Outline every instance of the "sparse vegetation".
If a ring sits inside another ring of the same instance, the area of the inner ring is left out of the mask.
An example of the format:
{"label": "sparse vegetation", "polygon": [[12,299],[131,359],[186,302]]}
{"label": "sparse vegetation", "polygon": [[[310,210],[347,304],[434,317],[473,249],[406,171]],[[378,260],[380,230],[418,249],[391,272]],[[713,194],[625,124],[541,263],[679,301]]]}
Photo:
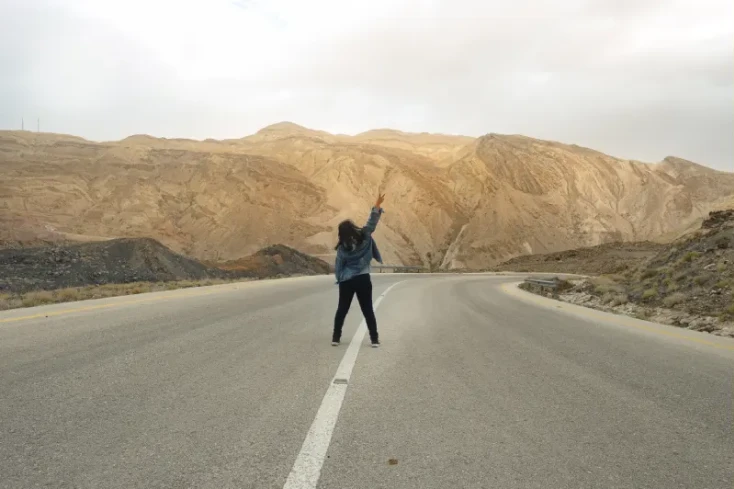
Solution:
{"label": "sparse vegetation", "polygon": [[[734,249],[730,246],[722,248],[715,244],[722,242],[734,242],[734,210],[712,214],[704,222],[701,229],[682,238],[669,248],[662,248],[654,257],[649,257],[628,273],[620,277],[608,275],[577,281],[573,289],[564,295],[564,299],[579,304],[631,315],[679,326],[730,336],[734,336],[734,331],[731,324],[734,320]],[[623,309],[617,307],[627,303]]]}
{"label": "sparse vegetation", "polygon": [[658,293],[657,289],[653,288],[649,288],[644,291],[642,295],[642,299],[645,300],[655,297],[659,294]]}
{"label": "sparse vegetation", "polygon": [[593,277],[589,279],[591,283],[597,286],[610,286],[615,285],[619,282],[615,280],[609,275],[602,275],[597,277]]}
{"label": "sparse vegetation", "polygon": [[50,291],[41,290],[28,292],[21,294],[12,294],[4,293],[0,294],[0,311],[22,307],[32,307],[50,304],[128,295],[133,295],[186,288],[218,285],[244,281],[240,279],[213,279],[202,281],[177,281],[153,283],[147,282],[124,284],[107,284],[100,286],[91,286],[61,289]]}
{"label": "sparse vegetation", "polygon": [[693,287],[688,294],[689,297],[694,299],[698,298],[707,293],[707,292],[708,291],[701,287]]}
{"label": "sparse vegetation", "polygon": [[665,245],[649,242],[627,243],[615,242],[592,247],[542,255],[527,255],[518,257],[498,265],[490,269],[496,271],[519,271],[565,273],[601,276],[608,278],[615,282],[621,282],[627,280],[626,275],[632,274],[645,260],[653,257],[663,249]]}
{"label": "sparse vegetation", "polygon": [[595,293],[600,296],[609,295],[610,299],[615,295],[624,291],[624,286],[619,283],[625,279],[617,275],[602,275],[602,276],[591,278],[590,281],[594,286]]}
{"label": "sparse vegetation", "polygon": [[595,292],[599,295],[601,295],[618,292],[617,293],[624,291],[624,287],[619,285],[599,285],[595,287]]}
{"label": "sparse vegetation", "polygon": [[151,288],[152,287],[141,284],[139,284],[135,286],[130,288],[129,293],[134,295],[152,291],[151,290]]}
{"label": "sparse vegetation", "polygon": [[559,292],[563,292],[569,290],[573,288],[573,284],[570,282],[566,280],[558,280],[557,285],[557,289]]}
{"label": "sparse vegetation", "polygon": [[703,275],[701,275],[694,278],[694,283],[696,283],[698,285],[703,285],[708,282],[708,277]]}
{"label": "sparse vegetation", "polygon": [[603,277],[610,280],[614,283],[617,284],[625,281],[626,279],[627,278],[623,275],[619,274],[610,274],[606,275],[602,275],[602,278]]}
{"label": "sparse vegetation", "polygon": [[45,247],[0,250],[0,310],[82,300],[213,285],[237,281],[287,276],[324,274],[330,272],[330,267],[326,262],[281,245],[274,245],[235,263],[230,262],[231,270],[204,264],[177,254],[156,241],[149,239],[119,239],[109,241]]}
{"label": "sparse vegetation", "polygon": [[627,295],[620,293],[614,294],[609,294],[608,300],[604,303],[615,307],[626,304],[628,301]]}
{"label": "sparse vegetation", "polygon": [[22,307],[33,307],[48,304],[55,302],[54,294],[48,291],[41,291],[34,293],[25,295],[21,300]]}
{"label": "sparse vegetation", "polygon": [[633,315],[638,319],[645,320],[649,319],[650,315],[650,311],[646,309],[640,309]]}
{"label": "sparse vegetation", "polygon": [[663,304],[667,307],[671,308],[676,306],[682,303],[686,300],[686,295],[679,292],[677,292],[663,299]]}
{"label": "sparse vegetation", "polygon": [[700,253],[696,251],[692,251],[687,253],[686,253],[681,260],[684,263],[689,263],[698,258],[702,255]]}
{"label": "sparse vegetation", "polygon": [[726,249],[730,247],[730,244],[731,240],[729,237],[723,236],[716,240],[715,244],[718,249]]}
{"label": "sparse vegetation", "polygon": [[640,278],[643,280],[652,278],[658,275],[659,271],[656,269],[649,269],[643,271]]}
{"label": "sparse vegetation", "polygon": [[57,297],[60,302],[69,302],[79,300],[80,294],[80,288],[67,288],[65,289],[60,289],[56,291]]}

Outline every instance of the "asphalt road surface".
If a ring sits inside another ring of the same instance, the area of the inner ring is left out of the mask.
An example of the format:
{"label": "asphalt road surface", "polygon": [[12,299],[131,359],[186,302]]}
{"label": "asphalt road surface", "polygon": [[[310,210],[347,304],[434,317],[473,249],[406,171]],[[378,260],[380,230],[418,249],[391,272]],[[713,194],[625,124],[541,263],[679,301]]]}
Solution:
{"label": "asphalt road surface", "polygon": [[512,286],[520,277],[478,275],[448,276],[375,274],[373,278],[382,348],[370,349],[356,300],[348,317],[341,347],[329,346],[337,293],[332,277],[314,277],[221,286],[0,312],[0,488],[314,488],[326,489],[535,488],[660,488],[731,489],[734,485],[734,341],[584,309],[528,295]]}

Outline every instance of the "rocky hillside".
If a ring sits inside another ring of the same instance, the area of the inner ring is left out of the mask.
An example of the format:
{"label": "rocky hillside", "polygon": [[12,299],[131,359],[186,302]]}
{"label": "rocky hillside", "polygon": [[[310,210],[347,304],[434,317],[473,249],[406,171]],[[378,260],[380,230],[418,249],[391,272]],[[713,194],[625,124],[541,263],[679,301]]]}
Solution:
{"label": "rocky hillside", "polygon": [[108,284],[186,280],[199,280],[213,278],[224,278],[227,274],[221,270],[208,267],[198,262],[175,253],[153,239],[117,239],[96,243],[85,243],[76,245],[0,250],[0,292],[23,292],[33,290]]}
{"label": "rocky hillside", "polygon": [[701,229],[671,244],[631,275],[627,283],[631,290],[629,296],[631,300],[655,306],[668,306],[701,315],[719,316],[734,321],[734,210],[713,212],[702,224]]}
{"label": "rocky hillside", "polygon": [[657,255],[660,251],[665,249],[665,245],[651,242],[641,242],[621,243],[617,242],[590,247],[538,255],[524,255],[507,261],[492,268],[492,271],[555,273],[586,275],[600,275],[621,274],[635,269]]}
{"label": "rocky hillside", "polygon": [[282,245],[271,246],[245,258],[225,263],[219,267],[214,264],[204,264],[176,253],[155,240],[147,238],[124,238],[98,242],[30,248],[0,250],[0,293],[21,293],[38,290],[47,290],[94,285],[121,284],[145,282],[200,281],[212,279],[267,278],[284,276],[328,274],[331,270],[327,263]]}
{"label": "rocky hillside", "polygon": [[328,274],[332,272],[332,267],[323,260],[315,258],[283,245],[274,245],[259,251],[254,254],[244,258],[229,261],[215,265],[220,269],[230,272],[261,278],[300,275],[313,275]]}
{"label": "rocky hillside", "polygon": [[283,122],[240,140],[198,141],[133,136],[117,142],[95,143],[71,136],[0,131],[0,241],[14,246],[59,240],[81,241],[150,236],[176,251],[199,260],[228,261],[279,242],[331,262],[337,223],[347,217],[363,221],[378,190],[387,193],[386,210],[376,236],[387,263],[426,264],[428,252],[442,268],[458,267],[485,268],[522,254],[546,253],[611,242],[651,240],[667,234],[672,239],[676,230],[696,222],[734,193],[734,176],[673,157],[655,165],[617,159],[585,148],[523,137],[492,134],[479,138],[424,134],[409,134],[388,130],[371,131],[355,136],[334,135]]}
{"label": "rocky hillside", "polygon": [[[666,246],[658,245],[658,250],[636,265],[606,275],[579,281],[561,295],[561,299],[591,307],[634,315],[661,322],[734,337],[734,210],[712,212],[702,223],[699,229]],[[592,269],[597,259],[605,255],[598,249],[576,250],[578,256],[585,256],[586,270]],[[569,269],[564,261],[550,260],[546,262],[542,257],[535,257],[538,263],[548,262],[548,271],[566,273]],[[619,249],[625,248],[630,253],[635,252],[638,247],[620,244]],[[640,244],[638,248],[652,250],[649,244]]]}

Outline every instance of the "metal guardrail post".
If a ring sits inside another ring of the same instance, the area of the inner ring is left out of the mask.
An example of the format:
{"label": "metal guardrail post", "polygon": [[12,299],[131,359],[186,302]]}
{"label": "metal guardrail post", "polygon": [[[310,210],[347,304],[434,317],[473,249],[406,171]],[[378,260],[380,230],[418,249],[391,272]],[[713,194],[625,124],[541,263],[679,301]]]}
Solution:
{"label": "metal guardrail post", "polygon": [[541,295],[545,295],[544,292],[547,289],[551,291],[552,297],[558,298],[558,287],[559,283],[558,279],[548,280],[544,280],[528,278],[524,282],[539,287],[541,292]]}
{"label": "metal guardrail post", "polygon": [[400,266],[380,265],[376,265],[371,268],[379,271],[379,273],[383,273],[383,270],[390,269],[394,273],[398,272],[411,273],[420,273],[427,270],[423,267],[409,266]]}

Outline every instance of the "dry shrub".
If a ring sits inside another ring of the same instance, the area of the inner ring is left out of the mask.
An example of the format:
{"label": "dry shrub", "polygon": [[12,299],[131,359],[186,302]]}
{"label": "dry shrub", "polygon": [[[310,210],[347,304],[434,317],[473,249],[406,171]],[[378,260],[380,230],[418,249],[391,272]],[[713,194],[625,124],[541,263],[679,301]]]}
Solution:
{"label": "dry shrub", "polygon": [[692,251],[685,254],[682,259],[682,262],[687,263],[689,263],[701,256],[701,253],[693,251]]}
{"label": "dry shrub", "polygon": [[643,292],[642,297],[643,300],[652,298],[657,297],[658,293],[657,289],[653,288],[648,288],[650,289],[647,289]]}
{"label": "dry shrub", "polygon": [[84,295],[81,289],[73,288],[66,288],[64,289],[60,289],[56,291],[56,299],[60,302],[68,302],[77,301],[84,297]]}
{"label": "dry shrub", "polygon": [[0,293],[0,310],[4,310],[13,308],[18,306],[14,305],[19,302],[19,299],[15,296],[5,293]]}
{"label": "dry shrub", "polygon": [[47,304],[128,295],[133,295],[162,290],[173,290],[185,288],[216,285],[241,281],[247,281],[251,279],[239,280],[209,279],[202,281],[196,281],[188,280],[156,283],[146,282],[141,282],[122,284],[114,284],[92,285],[83,287],[58,289],[53,291],[42,290],[29,292],[22,295],[17,295],[5,293],[0,293],[0,310],[12,309],[19,307],[33,307]]}
{"label": "dry shrub", "polygon": [[673,307],[684,302],[687,297],[684,293],[677,292],[663,299],[663,304],[667,307]]}
{"label": "dry shrub", "polygon": [[23,307],[32,307],[49,304],[57,302],[55,298],[53,292],[43,290],[41,291],[29,292],[22,297],[21,303]]}
{"label": "dry shrub", "polygon": [[657,276],[659,272],[658,271],[657,269],[648,269],[641,273],[641,279],[645,280],[646,279],[652,278]]}
{"label": "dry shrub", "polygon": [[626,277],[622,275],[618,274],[610,274],[608,275],[604,275],[604,277],[610,280],[614,283],[618,283],[626,281]]}
{"label": "dry shrub", "polygon": [[152,284],[146,283],[134,283],[128,285],[125,289],[126,294],[130,294],[135,295],[150,292],[152,288]]}

